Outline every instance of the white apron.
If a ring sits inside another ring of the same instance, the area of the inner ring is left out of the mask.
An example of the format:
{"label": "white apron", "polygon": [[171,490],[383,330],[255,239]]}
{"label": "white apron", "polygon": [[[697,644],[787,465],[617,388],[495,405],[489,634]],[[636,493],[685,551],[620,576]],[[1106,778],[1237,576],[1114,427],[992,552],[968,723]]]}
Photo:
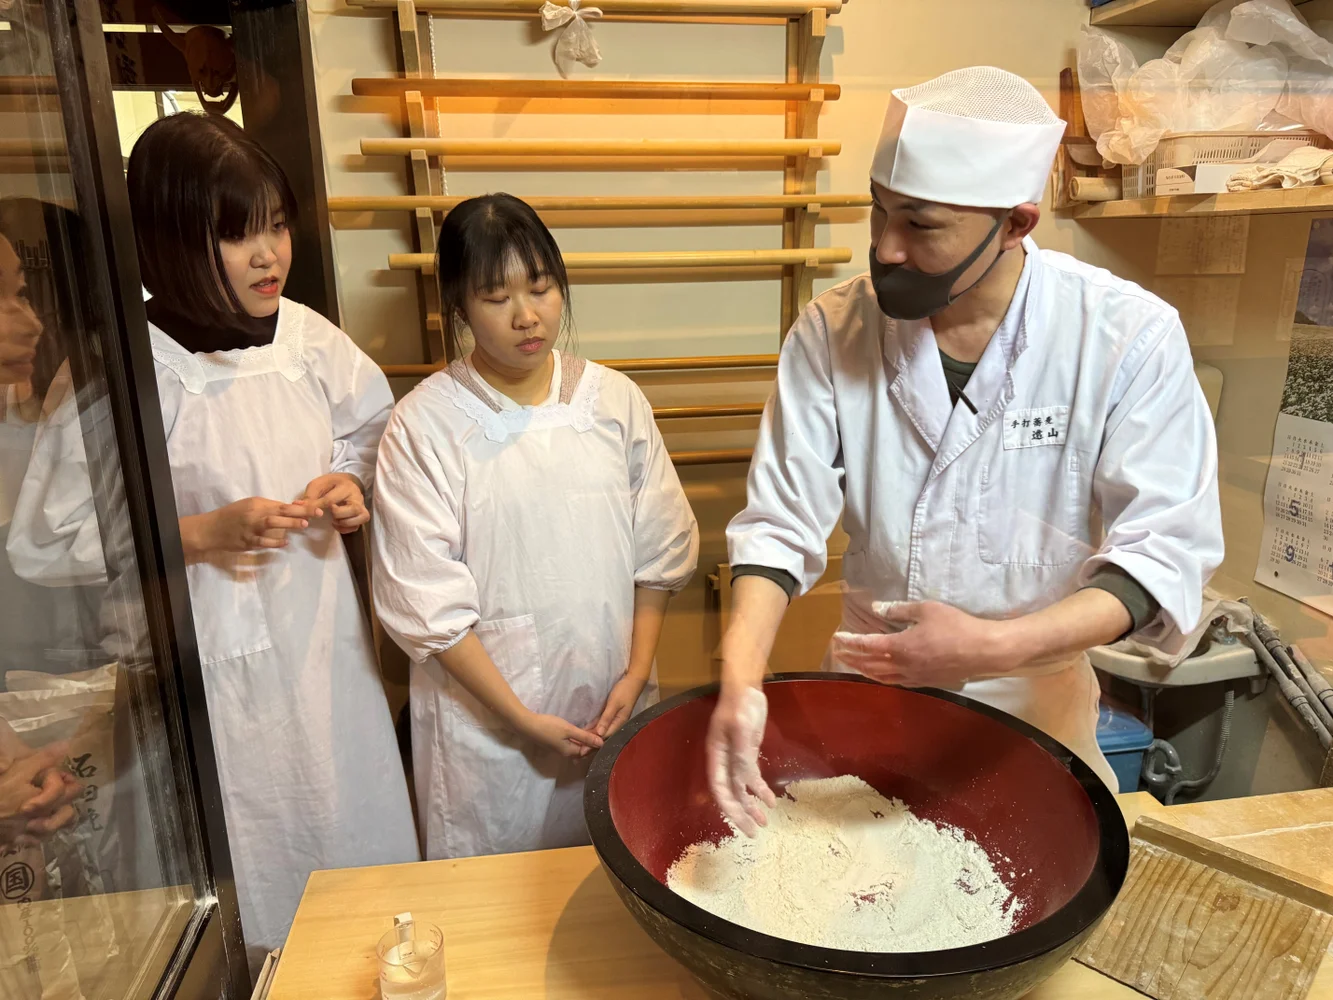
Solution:
{"label": "white apron", "polygon": [[[412,656],[411,700],[415,781],[428,859],[565,847],[587,842],[581,791],[590,759],[569,760],[520,738],[461,687],[434,657],[472,630],[524,706],[586,728],[595,722],[629,661],[635,586],[675,591],[686,585],[697,563],[697,528],[644,396],[623,375],[557,353],[551,396],[541,407],[519,407],[497,395],[463,362],[433,376],[400,403],[385,434],[379,462],[374,584],[377,609],[387,630]],[[655,671],[635,710],[657,699]]]}
{"label": "white apron", "polygon": [[[1007,315],[986,348],[964,391],[977,410],[951,403],[935,337],[928,322],[894,322],[879,311],[870,279],[863,275],[827,291],[808,306],[783,344],[776,385],[763,419],[748,482],[747,507],[727,528],[731,562],[784,569],[808,591],[825,571],[828,538],[840,519],[850,540],[844,559],[844,629],[873,633],[886,628],[869,610],[874,601],[940,601],[982,618],[1003,619],[1038,611],[1077,591],[1101,565],[1114,564],[1138,581],[1160,603],[1161,613],[1136,638],[1172,652],[1200,618],[1203,585],[1223,557],[1215,439],[1210,411],[1194,374],[1187,338],[1175,310],[1139,287],[1062,254],[1040,250],[1028,239],[1024,270]],[[1085,655],[966,684],[963,693],[1018,716],[1065,743],[1114,787],[1109,766],[1096,746],[1097,682]]]}
{"label": "white apron", "polygon": [[[245,939],[251,962],[283,944],[308,877],[314,870],[414,861],[420,859],[402,764],[373,649],[341,537],[325,517],[287,535],[286,549],[222,555],[186,566]],[[243,350],[191,355],[158,329],[151,330],[178,515],[201,514],[250,496],[294,501],[315,477],[334,471],[353,473],[370,489],[376,450],[392,399],[384,376],[340,330],[300,304],[282,300],[274,344]]]}

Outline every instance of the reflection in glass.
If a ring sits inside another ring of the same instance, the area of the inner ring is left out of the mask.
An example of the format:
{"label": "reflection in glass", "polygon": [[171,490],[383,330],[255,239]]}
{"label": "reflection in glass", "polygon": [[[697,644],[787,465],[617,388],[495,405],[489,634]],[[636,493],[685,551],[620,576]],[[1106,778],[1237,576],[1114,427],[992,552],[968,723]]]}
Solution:
{"label": "reflection in glass", "polygon": [[100,348],[114,332],[94,302],[95,267],[86,254],[84,221],[70,183],[62,118],[42,8],[27,2],[0,6],[0,122],[7,145],[0,159],[0,996],[10,1000],[55,1000],[152,995],[196,900],[159,696],[159,666],[153,662]]}

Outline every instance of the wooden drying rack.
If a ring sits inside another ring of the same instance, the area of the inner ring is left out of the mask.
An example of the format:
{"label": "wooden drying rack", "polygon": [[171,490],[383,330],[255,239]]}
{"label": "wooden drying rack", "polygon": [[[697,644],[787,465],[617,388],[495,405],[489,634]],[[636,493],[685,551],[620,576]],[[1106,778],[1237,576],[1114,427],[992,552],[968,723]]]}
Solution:
{"label": "wooden drying rack", "polygon": [[[717,226],[755,223],[754,212],[765,212],[783,227],[781,249],[564,254],[573,280],[597,280],[598,275],[627,275],[638,281],[698,280],[704,270],[712,278],[753,277],[757,268],[781,268],[781,329],[786,332],[810,299],[816,269],[852,260],[850,248],[815,248],[813,227],[827,210],[869,207],[869,194],[816,194],[816,175],[821,158],[839,154],[840,143],[818,139],[818,116],[824,102],[840,98],[840,87],[819,82],[819,60],[829,15],[839,12],[849,0],[597,0],[605,20],[786,25],[786,80],[782,83],[669,81],[501,80],[435,77],[422,41],[429,36],[430,18],[535,18],[539,4],[531,0],[348,0],[352,6],[390,11],[396,16],[404,72],[402,78],[357,78],[351,83],[354,97],[395,99],[405,111],[407,137],[361,140],[362,155],[409,157],[408,195],[330,197],[329,212],[412,212],[415,252],[389,255],[389,267],[419,271],[426,364],[383,366],[390,377],[423,377],[441,368],[445,352],[437,291],[431,278],[438,217],[464,199],[440,194],[439,173],[431,158],[486,159],[499,169],[511,161],[573,159],[589,166],[631,162],[668,167],[699,160],[780,161],[784,174],[782,195],[533,197],[525,200],[554,228],[569,224],[570,215],[589,212],[609,226],[683,225],[688,214],[692,223]],[[439,135],[438,105],[442,100],[505,99],[703,102],[740,101],[780,103],[785,117],[784,138],[768,140],[455,139]],[[777,355],[616,360],[602,363],[624,372],[775,367]],[[753,417],[763,410],[757,403],[656,408],[657,419]],[[749,461],[748,448],[672,453],[678,466]]]}

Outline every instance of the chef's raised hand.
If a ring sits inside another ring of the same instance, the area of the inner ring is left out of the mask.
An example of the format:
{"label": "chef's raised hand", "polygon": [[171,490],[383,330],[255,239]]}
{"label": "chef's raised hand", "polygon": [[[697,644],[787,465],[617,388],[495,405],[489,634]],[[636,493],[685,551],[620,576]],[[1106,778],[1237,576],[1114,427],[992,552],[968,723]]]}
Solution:
{"label": "chef's raised hand", "polygon": [[759,773],[758,758],[767,719],[767,700],[761,689],[747,685],[730,685],[723,683],[718,702],[710,721],[706,742],[706,757],[710,788],[725,818],[747,836],[752,837],[768,822],[764,807],[773,808],[777,798]]}
{"label": "chef's raised hand", "polygon": [[205,557],[210,552],[243,552],[286,547],[288,531],[308,528],[310,519],[323,516],[319,506],[303,502],[289,503],[251,496],[205,514],[180,517],[181,538],[187,559]]}
{"label": "chef's raised hand", "polygon": [[879,681],[910,687],[954,687],[974,678],[1002,675],[1011,669],[1006,643],[1001,641],[1004,623],[979,618],[940,602],[876,602],[871,610],[887,624],[902,627],[902,631],[885,634],[835,633],[831,652],[838,664]]}
{"label": "chef's raised hand", "polygon": [[595,733],[578,727],[557,716],[528,712],[522,717],[517,727],[520,734],[553,750],[566,757],[575,758],[584,757],[603,746],[603,739]]}
{"label": "chef's raised hand", "polygon": [[331,512],[333,526],[341,533],[349,534],[371,519],[365,503],[360,480],[348,473],[329,473],[312,480],[298,502],[308,503]]}

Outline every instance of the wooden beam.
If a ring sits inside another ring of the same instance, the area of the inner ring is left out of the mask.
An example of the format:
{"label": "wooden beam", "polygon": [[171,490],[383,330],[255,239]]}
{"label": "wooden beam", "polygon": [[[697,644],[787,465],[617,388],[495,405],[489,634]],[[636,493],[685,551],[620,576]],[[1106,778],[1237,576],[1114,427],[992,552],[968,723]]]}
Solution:
{"label": "wooden beam", "polygon": [[340,320],[328,211],[324,150],[320,129],[309,19],[305,2],[276,4],[235,4],[232,19],[238,83],[246,131],[272,155],[286,173],[301,211],[301,222],[292,229],[293,264],[283,293],[313,309],[337,325]]}
{"label": "wooden beam", "polygon": [[591,157],[784,157],[795,156],[815,158],[838,155],[842,145],[835,141],[791,139],[756,140],[752,139],[725,140],[649,139],[640,140],[503,138],[499,139],[413,138],[364,138],[359,141],[362,155],[409,155],[416,149],[431,155],[467,157],[546,156]]}
{"label": "wooden beam", "polygon": [[420,90],[422,72],[420,46],[415,5],[413,0],[396,0],[396,11],[404,76],[410,79],[398,81],[406,85],[393,96],[405,96],[405,90]]}
{"label": "wooden beam", "polygon": [[[563,260],[569,270],[606,270],[783,266],[799,264],[812,267],[851,261],[852,251],[847,248],[791,248],[766,250],[678,251],[566,253]],[[434,254],[417,252],[388,255],[389,268],[394,270],[419,269],[426,273],[433,273]]]}
{"label": "wooden beam", "polygon": [[[820,77],[820,58],[827,31],[827,10],[813,9],[799,19],[788,22],[786,42],[786,78],[788,83],[817,84]],[[813,271],[798,261],[782,279],[780,304],[781,328],[784,337],[813,294]],[[818,158],[798,157],[787,163],[784,172],[784,193],[813,197],[817,184]],[[786,137],[799,140],[813,140],[817,135],[821,102],[811,101],[805,104],[789,103],[786,120]],[[806,207],[798,206],[787,211],[783,229],[783,246],[788,249],[813,246],[813,218]]]}
{"label": "wooden beam", "polygon": [[359,97],[402,97],[407,90],[418,90],[424,97],[517,99],[521,98],[625,100],[726,101],[835,101],[841,96],[838,85],[817,85],[770,83],[672,81],[628,81],[455,78],[414,79],[388,78],[355,78],[352,82],[352,94]]}

